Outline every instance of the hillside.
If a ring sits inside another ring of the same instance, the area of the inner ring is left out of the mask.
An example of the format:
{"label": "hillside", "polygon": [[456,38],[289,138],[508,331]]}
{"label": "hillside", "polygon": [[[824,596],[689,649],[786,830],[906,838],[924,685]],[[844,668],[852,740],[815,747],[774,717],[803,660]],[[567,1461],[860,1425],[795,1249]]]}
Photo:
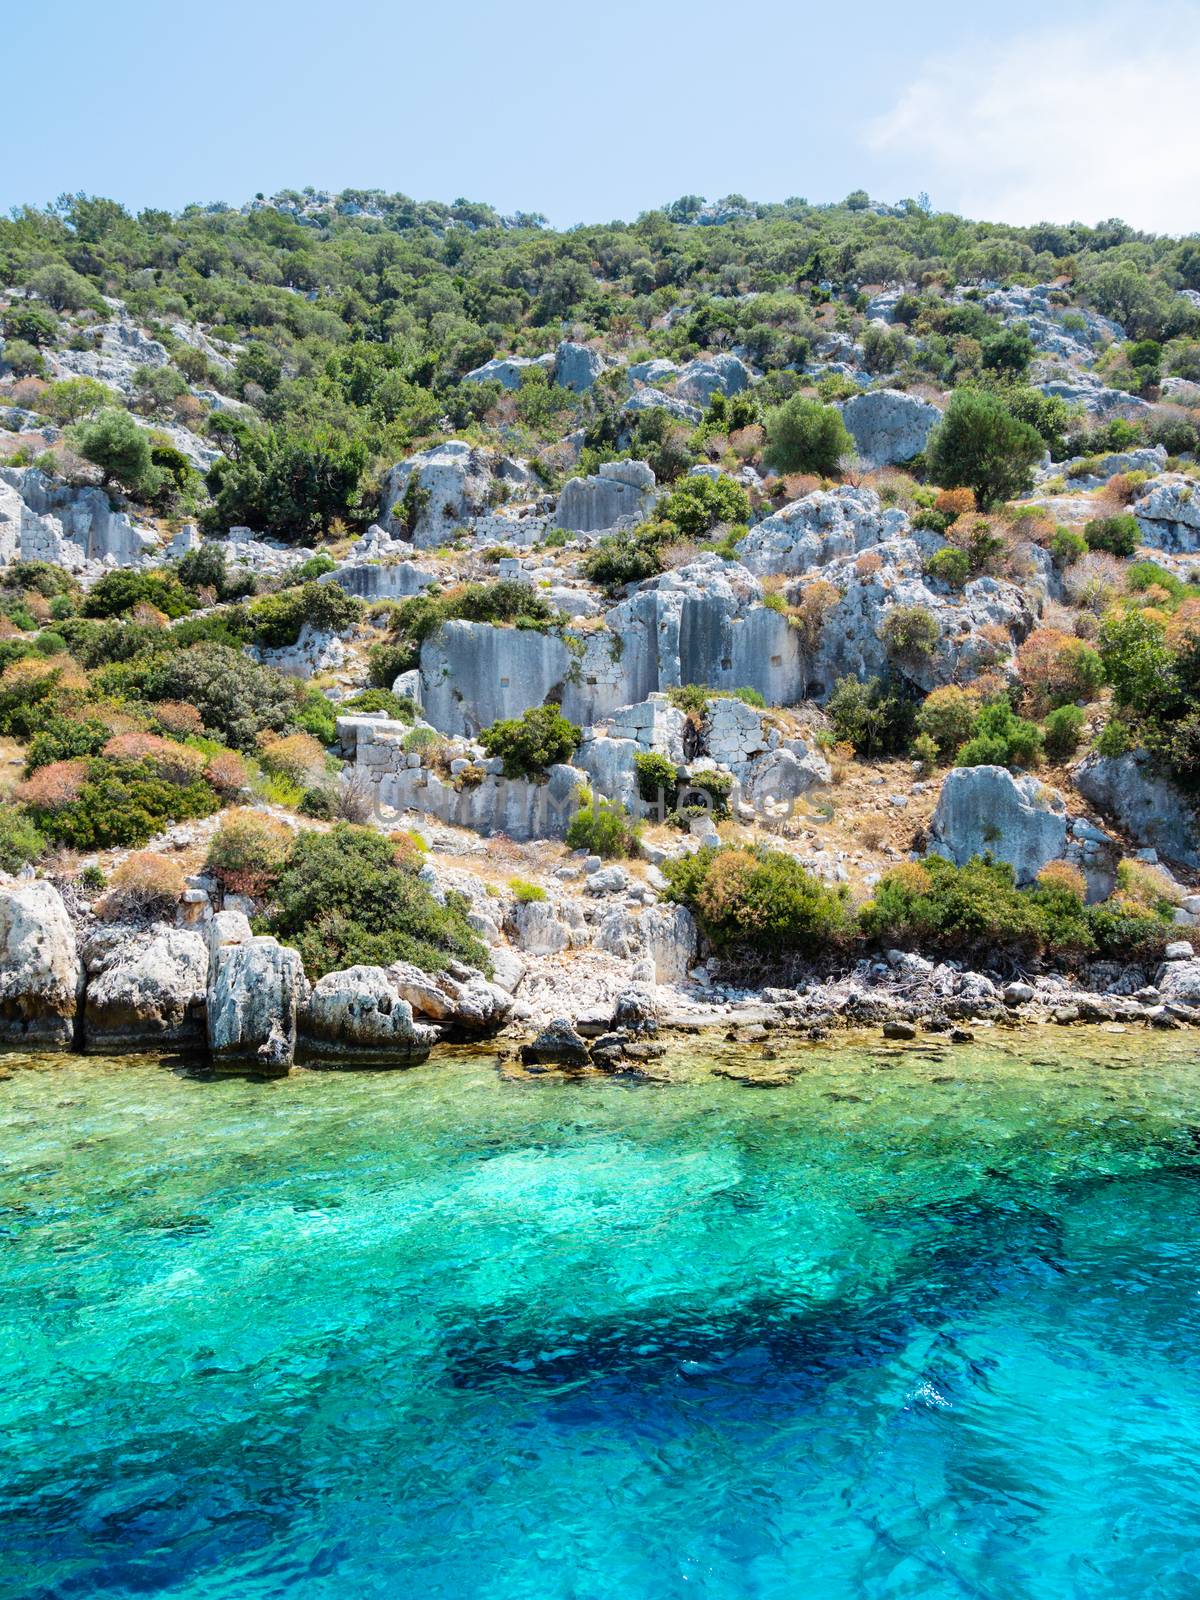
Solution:
{"label": "hillside", "polygon": [[[635,221],[553,232],[541,218],[365,191],[304,192],[168,215],[78,196],[0,220],[0,866],[62,931],[61,972],[81,971],[102,1034],[150,1012],[148,979],[191,996],[121,1037],[194,1036],[214,1004],[200,947],[224,914],[248,914],[305,1012],[307,985],[402,962],[408,1014],[466,1031],[565,1017],[626,1021],[711,1016],[768,988],[789,1005],[815,983],[812,1026],[861,1004],[837,983],[927,987],[924,1009],[1000,1015],[1005,982],[1043,984],[1011,999],[1079,1015],[1079,993],[1105,993],[1153,1021],[1190,1020],[1200,972],[1176,936],[1198,920],[1200,764],[1200,240],[1142,235],[1120,223],[1012,228],[854,196],[834,207],[686,198]],[[78,1037],[62,973],[43,1009],[50,1038]],[[24,990],[0,997],[7,1032],[23,1038],[42,1025]]]}

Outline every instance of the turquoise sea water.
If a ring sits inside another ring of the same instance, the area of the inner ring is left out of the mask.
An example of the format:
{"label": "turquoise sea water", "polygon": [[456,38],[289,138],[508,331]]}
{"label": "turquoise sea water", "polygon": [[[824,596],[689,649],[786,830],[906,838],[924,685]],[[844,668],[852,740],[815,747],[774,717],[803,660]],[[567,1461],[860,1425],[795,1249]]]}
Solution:
{"label": "turquoise sea water", "polygon": [[869,1043],[805,1049],[789,1087],[759,1091],[711,1075],[722,1046],[693,1046],[671,1060],[678,1083],[511,1081],[488,1055],[444,1056],[406,1074],[299,1073],[279,1083],[197,1082],[156,1063],[3,1059],[0,1105],[0,1598],[119,1596],[598,1600],[691,1597],[1180,1598],[1200,1594],[1200,1054],[1191,1038],[1090,1033],[916,1050]]}

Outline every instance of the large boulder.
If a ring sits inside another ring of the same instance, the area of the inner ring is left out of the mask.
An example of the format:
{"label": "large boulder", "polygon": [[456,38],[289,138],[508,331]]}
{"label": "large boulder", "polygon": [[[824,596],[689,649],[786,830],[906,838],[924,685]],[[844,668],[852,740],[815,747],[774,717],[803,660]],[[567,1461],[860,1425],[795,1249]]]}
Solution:
{"label": "large boulder", "polygon": [[438,1036],[436,1028],[414,1021],[412,1005],[402,996],[395,976],[383,967],[358,965],[324,975],[314,985],[299,1018],[299,1052],[304,1059],[341,1065],[379,1067],[408,1066],[425,1060]]}
{"label": "large boulder", "polygon": [[656,981],[663,984],[676,985],[684,983],[697,960],[700,940],[699,931],[691,913],[683,906],[663,904],[644,909],[639,920],[639,927],[646,956],[653,961]]}
{"label": "large boulder", "polygon": [[842,485],[829,490],[818,490],[790,503],[755,526],[737,546],[737,559],[758,575],[802,575],[838,558],[853,556],[883,541],[909,533],[907,513],[897,508],[884,509],[877,494],[870,488]]}
{"label": "large boulder", "polygon": [[940,420],[941,412],[937,407],[912,395],[893,389],[872,390],[849,399],[842,407],[843,419],[863,461],[875,467],[907,462],[924,450],[931,429]]}
{"label": "large boulder", "polygon": [[557,346],[553,361],[553,384],[575,392],[583,392],[590,389],[605,369],[606,364],[602,353],[588,346],[572,341],[564,340]]}
{"label": "large boulder", "polygon": [[622,407],[624,413],[633,416],[656,409],[664,410],[678,420],[694,424],[701,420],[702,410],[678,397],[653,387],[646,387],[638,390],[625,401]]}
{"label": "large boulder", "polygon": [[98,487],[61,484],[35,468],[0,467],[0,563],[15,559],[43,560],[88,577],[98,576],[104,567],[138,565],[159,548],[155,532],[136,527],[125,513],[114,511],[106,493]]}
{"label": "large boulder", "polygon": [[1067,844],[1068,818],[1063,794],[1031,776],[1017,777],[1001,766],[952,768],[944,780],[930,827],[928,850],[960,865],[985,854],[1012,865],[1017,885],[1029,885],[1048,862],[1062,857]]}
{"label": "large boulder", "polygon": [[207,1034],[212,1063],[217,1070],[246,1071],[272,1075],[287,1074],[295,1057],[298,1011],[308,991],[299,953],[269,937],[240,938],[241,929],[234,929],[237,942],[217,943],[212,955],[207,1000]]}
{"label": "large boulder", "polygon": [[1200,550],[1200,485],[1191,479],[1173,475],[1149,486],[1147,492],[1133,504],[1132,511],[1137,519],[1143,541],[1147,546],[1173,553],[1190,554]]}
{"label": "large boulder", "polygon": [[513,390],[519,389],[525,372],[536,369],[550,373],[554,366],[555,358],[553,354],[546,354],[535,358],[518,357],[514,356],[495,358],[464,374],[462,381],[473,383],[497,382],[506,389]]}
{"label": "large boulder", "polygon": [[84,953],[87,975],[84,1015],[84,1047],[92,1053],[165,1048],[200,1049],[204,1044],[209,955],[207,939],[195,931],[158,924],[149,929],[105,928],[88,941]]}
{"label": "large boulder", "polygon": [[599,531],[615,527],[629,519],[640,520],[648,515],[653,508],[656,497],[656,481],[653,471],[646,463],[637,461],[603,463],[595,476],[568,479],[560,494],[555,519],[556,527],[580,532]]}
{"label": "large boulder", "polygon": [[1095,753],[1089,754],[1071,771],[1075,787],[1089,802],[1108,815],[1140,845],[1154,849],[1166,857],[1188,868],[1200,868],[1200,824],[1191,801],[1170,781],[1155,771],[1147,751],[1134,751],[1118,757],[1105,757]]}
{"label": "large boulder", "polygon": [[397,962],[387,969],[400,997],[409,1003],[415,1016],[436,1025],[441,1036],[451,1038],[477,1038],[496,1032],[508,1021],[515,1005],[514,996],[475,970],[453,961],[444,972],[429,974],[409,963]]}
{"label": "large boulder", "polygon": [[555,954],[587,941],[586,930],[581,913],[575,908],[576,915],[572,919],[566,906],[547,899],[512,903],[504,917],[504,931],[515,947],[525,954],[539,956]]}
{"label": "large boulder", "polygon": [[764,604],[761,584],[742,566],[709,553],[694,562],[641,584],[634,594],[606,613],[607,631],[586,634],[584,654],[566,682],[563,695],[563,713],[583,726],[611,717],[618,708],[644,702],[657,691],[681,684],[700,684],[716,689],[753,688],[772,705],[792,704],[802,696],[800,638],[784,614]]}
{"label": "large boulder", "polygon": [[73,927],[60,894],[50,882],[0,879],[0,1044],[55,1049],[69,1047],[74,1037],[77,1002],[83,980]]}
{"label": "large boulder", "polygon": [[831,771],[828,761],[818,750],[798,740],[758,757],[747,766],[741,781],[740,799],[756,812],[765,815],[778,815],[781,810],[789,810],[795,800],[815,789],[827,786],[831,781]]}
{"label": "large boulder", "polygon": [[679,371],[675,387],[677,395],[686,401],[705,408],[715,393],[730,397],[748,387],[752,380],[752,373],[740,358],[730,353],[717,355],[697,358],[686,365]]}
{"label": "large boulder", "polygon": [[[486,513],[498,494],[530,487],[529,473],[519,463],[457,439],[425,449],[391,468],[384,476],[380,523],[387,534],[410,542],[418,548],[433,548],[445,542],[455,529]],[[409,501],[405,501],[412,483],[416,487]]]}
{"label": "large boulder", "polygon": [[1157,974],[1156,985],[1164,1001],[1193,1006],[1200,1005],[1200,959],[1194,958],[1165,961]]}
{"label": "large boulder", "polygon": [[[1003,665],[1037,620],[1030,597],[1018,584],[988,576],[977,577],[956,593],[925,578],[924,563],[930,536],[886,539],[861,558],[844,558],[821,569],[820,576],[842,595],[825,616],[817,650],[808,662],[808,693],[825,696],[839,678],[899,674],[926,692],[942,684],[966,681],[989,669]],[[887,630],[889,613],[900,606],[927,611],[937,625],[937,636],[930,651],[897,656],[889,644]],[[798,587],[792,593],[797,600],[803,591]]]}

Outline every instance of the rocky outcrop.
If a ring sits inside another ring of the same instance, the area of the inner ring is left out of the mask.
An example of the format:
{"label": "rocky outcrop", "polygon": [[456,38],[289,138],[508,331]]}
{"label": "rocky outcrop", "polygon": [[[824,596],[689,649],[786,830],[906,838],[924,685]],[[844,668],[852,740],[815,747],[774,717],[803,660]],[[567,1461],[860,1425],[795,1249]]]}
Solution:
{"label": "rocky outcrop", "polygon": [[831,768],[820,751],[797,739],[759,757],[748,766],[742,778],[740,796],[743,803],[760,815],[775,814],[789,809],[795,800],[831,783]]}
{"label": "rocky outcrop", "polygon": [[438,1036],[434,1027],[414,1021],[412,1005],[402,995],[396,978],[386,967],[358,965],[324,975],[314,985],[299,1018],[298,1048],[301,1059],[324,1064],[370,1067],[408,1066],[425,1060]]}
{"label": "rocky outcrop", "polygon": [[1146,751],[1133,751],[1119,757],[1105,757],[1093,752],[1071,771],[1076,790],[1112,819],[1140,845],[1154,849],[1167,858],[1189,868],[1200,868],[1200,824],[1191,802],[1175,785],[1155,771]]}
{"label": "rocky outcrop", "polygon": [[1067,841],[1068,819],[1063,795],[1031,776],[1017,777],[1001,766],[953,768],[945,777],[930,827],[928,853],[938,854],[959,865],[985,853],[1012,866],[1018,886],[1032,883],[1043,866],[1063,856]]}
{"label": "rocky outcrop", "polygon": [[678,985],[685,983],[691,970],[698,961],[700,939],[699,930],[691,913],[683,906],[662,904],[649,907],[641,913],[638,924],[645,954],[653,962],[656,981],[661,984]]}
{"label": "rocky outcrop", "polygon": [[591,1059],[587,1043],[567,1018],[556,1018],[541,1029],[534,1039],[521,1047],[520,1056],[522,1063],[528,1066],[551,1065],[579,1068],[588,1067]]}
{"label": "rocky outcrop", "polygon": [[287,646],[275,648],[251,647],[251,654],[258,660],[290,678],[307,679],[319,674],[339,671],[346,663],[348,656],[346,641],[350,630],[340,635],[315,628],[310,623],[304,623],[295,642]]}
{"label": "rocky outcrop", "polygon": [[94,487],[75,487],[50,479],[37,468],[0,467],[0,564],[19,558],[46,561],[86,577],[99,575],[105,567],[138,565],[159,548],[156,534],[136,527],[125,513],[114,511],[105,491]]}
{"label": "rocky outcrop", "polygon": [[558,634],[464,621],[450,621],[422,644],[420,661],[425,719],[442,733],[471,736],[498,720],[516,717],[527,709],[561,697],[574,660]]}
{"label": "rocky outcrop", "polygon": [[87,976],[84,1015],[84,1048],[93,1054],[166,1048],[197,1049],[204,1047],[209,954],[207,940],[198,932],[159,924],[145,931],[116,926],[102,928],[88,940],[83,953]]}
{"label": "rocky outcrop", "polygon": [[702,408],[706,407],[714,394],[719,393],[729,398],[750,386],[752,375],[750,370],[738,356],[730,353],[697,358],[684,366],[678,373],[675,385],[676,394],[684,400]]}
{"label": "rocky outcrop", "polygon": [[553,358],[553,384],[575,392],[583,392],[591,388],[604,371],[606,363],[602,353],[588,346],[572,341],[565,340],[559,343]]}
{"label": "rocky outcrop", "polygon": [[621,461],[602,464],[597,475],[568,480],[561,491],[555,517],[555,525],[563,529],[585,532],[606,530],[628,521],[638,521],[649,515],[655,503],[656,480],[652,470],[645,462]]}
{"label": "rocky outcrop", "polygon": [[703,410],[657,388],[647,387],[638,390],[623,403],[622,410],[625,414],[635,416],[640,413],[657,409],[664,410],[678,420],[692,424],[700,421]]}
{"label": "rocky outcrop", "polygon": [[494,358],[464,374],[462,381],[472,383],[497,382],[505,389],[514,390],[519,389],[525,373],[532,370],[541,370],[550,375],[556,361],[553,354],[546,354],[535,358],[511,356]]}
{"label": "rocky outcrop", "polygon": [[563,691],[563,713],[582,726],[611,717],[619,708],[646,701],[654,692],[683,684],[702,684],[717,690],[753,688],[771,705],[792,704],[800,697],[802,663],[799,636],[783,614],[763,604],[761,584],[743,567],[712,554],[640,585],[633,595],[606,613],[607,631],[587,634],[583,655]]}
{"label": "rocky outcrop", "polygon": [[1137,519],[1143,542],[1152,548],[1179,554],[1191,554],[1200,550],[1200,486],[1193,480],[1178,475],[1170,475],[1151,485],[1143,496],[1132,504],[1131,510]]}
{"label": "rocky outcrop", "polygon": [[737,558],[757,575],[803,575],[839,558],[853,556],[884,541],[910,533],[907,513],[897,508],[884,509],[877,494],[871,489],[844,485],[830,490],[819,490],[790,503],[755,526],[737,546]]}
{"label": "rocky outcrop", "polygon": [[841,409],[844,422],[855,443],[859,455],[864,462],[874,467],[909,462],[924,450],[930,432],[941,416],[939,408],[912,395],[893,389],[880,389],[858,395],[845,402]]}
{"label": "rocky outcrop", "polygon": [[62,898],[52,884],[43,880],[24,881],[0,877],[0,1044],[26,1048],[64,1049],[72,1044],[82,976],[74,931]]}
{"label": "rocky outcrop", "polygon": [[511,491],[530,487],[529,473],[519,463],[459,440],[451,440],[418,453],[391,468],[384,477],[380,521],[384,531],[419,548],[438,547],[451,536],[455,528],[470,522]]}
{"label": "rocky outcrop", "polygon": [[[924,576],[925,542],[912,538],[892,538],[874,547],[867,557],[836,561],[821,569],[821,577],[842,595],[825,615],[817,650],[806,664],[808,693],[826,696],[841,676],[865,678],[890,673],[902,676],[924,691],[950,682],[964,682],[1010,661],[1014,647],[1028,635],[1036,621],[1033,599],[1017,584],[986,576],[971,580],[959,594],[929,583]],[[888,613],[901,606],[929,613],[938,633],[929,649],[902,655],[893,650],[888,634]],[[798,600],[803,592],[799,586],[790,592]]]}
{"label": "rocky outcrop", "polygon": [[440,1036],[451,1039],[484,1037],[497,1031],[508,1021],[515,1004],[513,995],[475,970],[456,962],[449,962],[447,970],[434,974],[425,973],[409,963],[397,962],[387,969],[399,996],[411,1006],[414,1016],[435,1025]]}
{"label": "rocky outcrop", "polygon": [[526,955],[543,956],[555,954],[587,942],[587,931],[582,913],[573,902],[561,903],[547,899],[538,901],[515,902],[509,907],[504,920],[504,931],[515,947]]}
{"label": "rocky outcrop", "polygon": [[241,927],[221,927],[210,935],[210,972],[207,999],[207,1040],[213,1067],[219,1071],[247,1071],[269,1075],[285,1074],[293,1063],[296,1045],[298,1011],[308,992],[299,953],[269,937],[243,937]]}

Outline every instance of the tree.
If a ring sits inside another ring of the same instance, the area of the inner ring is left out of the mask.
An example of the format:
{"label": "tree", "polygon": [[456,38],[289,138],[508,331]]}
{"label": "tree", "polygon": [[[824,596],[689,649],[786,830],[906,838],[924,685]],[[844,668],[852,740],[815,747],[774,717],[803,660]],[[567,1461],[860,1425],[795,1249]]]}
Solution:
{"label": "tree", "polygon": [[352,516],[358,506],[362,479],[369,458],[366,443],[334,428],[313,426],[300,429],[284,428],[243,432],[238,443],[238,458],[219,457],[205,478],[214,503],[205,519],[215,532],[243,524],[292,543],[305,542],[322,533],[334,519]]}
{"label": "tree", "polygon": [[764,462],[779,471],[817,473],[828,476],[836,474],[841,457],[854,454],[854,444],[839,412],[833,407],[803,396],[797,394],[767,414],[765,426],[767,439]]}
{"label": "tree", "polygon": [[136,424],[127,411],[109,407],[78,427],[75,437],[76,447],[82,456],[100,468],[106,486],[115,481],[131,493],[150,493],[156,487],[150,436]]}
{"label": "tree", "polygon": [[58,320],[36,302],[17,301],[5,309],[1,324],[6,340],[22,340],[40,349],[55,342],[58,334]]}
{"label": "tree", "polygon": [[85,278],[66,265],[60,263],[46,266],[30,278],[29,287],[56,312],[77,310],[87,307],[102,307],[103,303],[91,283]]}
{"label": "tree", "polygon": [[1034,467],[1043,455],[1044,441],[1033,426],[1017,420],[998,397],[981,389],[965,388],[955,392],[941,422],[934,429],[926,446],[926,459],[933,482],[946,487],[968,486],[974,490],[978,504],[985,509],[1011,498],[1032,486]]}
{"label": "tree", "polygon": [[1027,330],[1023,325],[1014,325],[984,338],[981,343],[981,363],[984,368],[1014,378],[1022,376],[1028,367],[1035,348]]}

